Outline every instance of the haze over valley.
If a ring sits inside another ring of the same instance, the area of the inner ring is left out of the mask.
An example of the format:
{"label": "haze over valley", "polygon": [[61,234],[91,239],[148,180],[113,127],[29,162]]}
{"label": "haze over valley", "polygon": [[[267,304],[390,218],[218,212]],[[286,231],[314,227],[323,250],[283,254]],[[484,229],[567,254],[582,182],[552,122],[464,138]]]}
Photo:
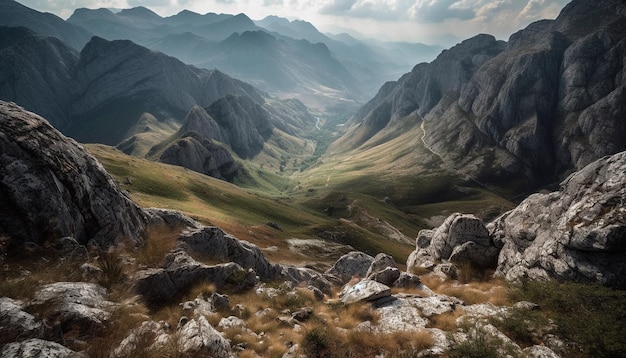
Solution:
{"label": "haze over valley", "polygon": [[[626,331],[626,259],[626,5],[620,0],[497,2],[416,2],[412,5],[352,2],[344,9],[334,0],[301,15],[325,20],[345,17],[345,26],[415,23],[426,29],[464,23],[472,35],[452,42],[391,41],[370,35],[322,32],[312,23],[277,12],[254,20],[245,13],[201,12],[193,1],[187,9],[172,8],[179,3],[107,2],[107,8],[67,8],[52,2],[0,0],[0,261],[4,266],[0,294],[0,357],[35,357],[38,348],[65,356],[367,357],[430,356],[611,357],[626,354],[621,337]],[[249,7],[255,16],[273,7],[266,3]],[[306,8],[298,0],[274,9]],[[602,330],[593,325],[615,316]],[[476,28],[494,29],[494,34],[474,32]]]}

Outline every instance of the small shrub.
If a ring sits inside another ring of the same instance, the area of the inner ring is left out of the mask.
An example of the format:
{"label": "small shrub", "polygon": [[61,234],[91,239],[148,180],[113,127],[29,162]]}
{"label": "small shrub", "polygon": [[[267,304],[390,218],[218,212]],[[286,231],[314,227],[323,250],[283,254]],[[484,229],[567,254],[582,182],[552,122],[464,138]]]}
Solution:
{"label": "small shrub", "polygon": [[626,291],[607,288],[602,286],[576,283],[565,283],[533,281],[525,281],[520,284],[511,288],[511,297],[516,301],[526,300],[539,304],[548,317],[554,320],[557,326],[557,336],[576,343],[568,352],[568,356],[576,357],[580,356],[611,357],[626,356],[626,342],[623,338],[626,334]]}
{"label": "small shrub", "polygon": [[329,358],[333,357],[332,353],[333,349],[333,343],[331,337],[325,328],[317,326],[307,331],[302,340],[301,346],[307,356],[313,358]]}
{"label": "small shrub", "polygon": [[523,309],[511,309],[506,317],[490,317],[489,322],[495,326],[506,335],[517,343],[524,347],[542,343],[537,338],[543,330],[549,330],[550,321],[539,311],[531,311]]}
{"label": "small shrub", "polygon": [[97,260],[97,265],[102,271],[101,276],[98,283],[106,288],[110,288],[114,285],[118,283],[122,282],[125,277],[122,263],[118,255],[114,253],[102,252],[99,256]]}
{"label": "small shrub", "polygon": [[448,352],[448,356],[451,358],[499,358],[498,345],[496,341],[488,341],[483,337],[477,337],[477,338],[465,341],[455,347]]}

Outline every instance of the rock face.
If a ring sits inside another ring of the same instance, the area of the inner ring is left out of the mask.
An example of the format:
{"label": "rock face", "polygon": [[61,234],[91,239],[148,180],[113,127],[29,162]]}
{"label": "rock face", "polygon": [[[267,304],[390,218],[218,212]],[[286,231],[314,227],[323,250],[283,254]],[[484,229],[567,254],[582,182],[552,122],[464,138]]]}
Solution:
{"label": "rock face", "polygon": [[626,151],[612,156],[604,158],[592,163],[563,181],[558,192],[531,195],[516,208],[497,219],[489,228],[494,239],[504,244],[499,256],[497,273],[509,280],[514,280],[524,277],[535,279],[553,278],[589,282],[595,282],[618,287],[626,287],[626,209],[624,205],[626,201]]}
{"label": "rock face", "polygon": [[204,355],[217,358],[227,358],[231,356],[231,348],[229,342],[221,336],[219,332],[209,324],[205,317],[203,315],[197,319],[193,319],[184,324],[179,330],[178,335],[178,350],[183,353],[203,354]]}
{"label": "rock face", "polygon": [[341,302],[348,304],[360,301],[374,301],[391,295],[391,291],[390,287],[381,283],[371,280],[365,279],[353,285],[346,285],[339,295]]}
{"label": "rock face", "polygon": [[434,230],[421,230],[416,241],[416,250],[411,254],[407,263],[409,270],[414,267],[430,268],[434,266],[436,262],[444,261],[451,261],[457,263],[471,263],[483,268],[495,267],[500,249],[491,238],[484,223],[479,219],[472,215],[453,214],[447,218],[441,226]]}
{"label": "rock face", "polygon": [[0,234],[11,238],[12,247],[19,247],[25,242],[34,242],[38,244],[68,236],[74,237],[80,244],[91,242],[105,247],[124,237],[140,243],[146,223],[145,214],[121,192],[110,176],[93,156],[89,155],[82,146],[67,138],[50,126],[46,120],[11,103],[0,102],[0,205],[2,214],[0,218]]}
{"label": "rock face", "polygon": [[375,98],[363,107],[353,119],[353,126],[338,143],[349,143],[349,148],[356,148],[384,128],[391,128],[394,122],[413,114],[426,133],[422,139],[427,148],[442,158],[447,165],[483,181],[502,184],[505,179],[508,187],[521,190],[553,182],[597,159],[626,149],[626,127],[623,120],[626,110],[623,105],[625,92],[624,60],[626,5],[618,0],[575,0],[565,7],[557,19],[536,22],[510,37],[507,44],[487,35],[479,35],[444,51],[431,64],[420,64],[397,81],[383,86]]}

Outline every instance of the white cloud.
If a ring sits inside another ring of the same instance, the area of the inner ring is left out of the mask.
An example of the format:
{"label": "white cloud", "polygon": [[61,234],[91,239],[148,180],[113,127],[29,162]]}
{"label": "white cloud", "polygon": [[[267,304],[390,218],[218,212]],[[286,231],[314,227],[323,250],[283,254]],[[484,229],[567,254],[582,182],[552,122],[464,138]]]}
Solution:
{"label": "white cloud", "polygon": [[494,34],[499,38],[506,39],[510,34],[539,19],[555,17],[568,0],[259,0],[47,0],[17,0],[37,10],[51,12],[66,18],[78,7],[96,8],[104,7],[115,8],[125,8],[142,5],[163,16],[173,15],[185,9],[201,13],[211,12],[236,14],[243,13],[254,19],[260,19],[272,14],[292,19],[299,18],[310,22],[322,30],[332,27],[352,28],[359,32],[380,38],[384,37],[397,40],[431,42],[435,38],[453,37],[466,38],[481,32]]}

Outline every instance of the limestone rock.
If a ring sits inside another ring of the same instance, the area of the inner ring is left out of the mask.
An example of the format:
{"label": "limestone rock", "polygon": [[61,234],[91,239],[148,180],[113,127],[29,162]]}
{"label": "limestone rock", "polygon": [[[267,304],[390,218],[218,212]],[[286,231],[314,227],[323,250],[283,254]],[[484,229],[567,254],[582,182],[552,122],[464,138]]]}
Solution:
{"label": "limestone rock", "polygon": [[536,345],[523,349],[524,357],[531,358],[559,358],[561,357],[551,349],[545,346]]}
{"label": "limestone rock", "polygon": [[479,219],[472,215],[465,215],[456,213],[448,217],[441,226],[434,230],[421,231],[416,242],[416,250],[410,256],[407,262],[408,271],[413,267],[432,267],[435,262],[444,260],[459,263],[469,263],[484,268],[495,267],[499,253],[499,249],[491,238],[485,224]]}
{"label": "limestone rock", "polygon": [[121,238],[134,240],[139,243],[146,224],[146,216],[130,199],[123,194],[99,162],[74,140],[67,138],[50,126],[46,120],[11,103],[0,102],[0,192],[0,203],[5,209],[0,217],[0,233],[12,237],[11,246],[18,247],[28,240],[42,245],[45,241],[66,237],[74,237],[81,245],[90,242],[103,246],[111,245]]}
{"label": "limestone rock", "polygon": [[419,276],[409,273],[405,272],[401,272],[400,276],[397,278],[393,284],[394,287],[398,287],[408,289],[418,289],[424,287],[420,280]]}
{"label": "limestone rock", "polygon": [[228,262],[234,262],[247,269],[253,269],[260,278],[265,280],[274,278],[277,273],[277,267],[269,262],[257,246],[248,242],[238,239],[225,233],[220,229],[216,227],[203,227],[203,228],[186,233],[180,236],[179,240],[183,243],[182,248],[188,252],[200,254],[219,261]]}
{"label": "limestone rock", "polygon": [[208,322],[203,315],[197,319],[193,319],[186,323],[178,332],[178,350],[183,353],[201,354],[217,358],[229,358],[231,353],[230,345]]}
{"label": "limestone rock", "polygon": [[330,269],[328,269],[325,273],[338,277],[342,283],[346,283],[352,279],[355,276],[362,278],[366,277],[369,268],[374,260],[371,256],[361,252],[354,251],[342,256]]}
{"label": "limestone rock", "polygon": [[57,343],[43,340],[36,338],[32,338],[20,342],[10,343],[0,349],[0,358],[80,358],[84,356],[77,353]]}
{"label": "limestone rock", "polygon": [[367,279],[365,279],[353,285],[346,285],[342,290],[339,296],[340,300],[346,304],[362,301],[373,301],[381,298],[391,296],[391,291],[390,287],[375,281]]}
{"label": "limestone rock", "polygon": [[255,272],[249,269],[245,269],[238,264],[233,262],[211,266],[200,263],[183,251],[178,250],[167,256],[163,269],[150,269],[138,272],[135,278],[135,291],[143,296],[146,301],[152,304],[160,304],[169,301],[181,292],[185,291],[193,284],[203,281],[214,283],[218,288],[227,286],[235,290],[240,290],[253,287],[257,281]]}
{"label": "limestone rock", "polygon": [[380,271],[375,272],[366,278],[379,282],[388,286],[393,286],[400,277],[401,273],[399,269],[395,267],[388,267]]}
{"label": "limestone rock", "polygon": [[0,336],[4,342],[14,340],[28,338],[40,337],[43,332],[43,325],[35,319],[33,315],[22,310],[23,304],[21,301],[14,300],[7,297],[2,297],[0,300]]}
{"label": "limestone rock", "polygon": [[169,329],[170,329],[169,324],[163,321],[158,322],[152,321],[144,321],[139,327],[132,329],[113,352],[110,356],[115,357],[127,357],[137,355],[137,349],[147,341],[151,343],[148,347],[148,350],[157,350],[163,348],[165,345],[170,344],[172,339],[168,333]]}
{"label": "limestone rock", "polygon": [[181,227],[193,229],[199,229],[202,225],[195,220],[185,215],[178,211],[169,209],[157,208],[147,208],[149,209],[144,209],[144,211],[148,217],[149,223],[153,225],[166,225],[170,227]]}
{"label": "limestone rock", "polygon": [[390,255],[384,253],[380,253],[375,256],[374,260],[368,269],[366,276],[367,277],[380,271],[382,271],[389,267],[392,268],[398,268],[394,260]]}
{"label": "limestone rock", "polygon": [[105,328],[105,323],[110,319],[112,310],[116,308],[116,304],[106,300],[106,289],[96,284],[80,282],[59,282],[45,285],[40,290],[35,293],[35,297],[29,304],[30,307],[39,307],[44,308],[48,313],[46,317],[53,321],[59,321],[62,328],[66,331],[72,330],[90,334],[101,331]]}
{"label": "limestone rock", "polygon": [[525,277],[536,279],[554,278],[599,283],[612,286],[622,287],[626,286],[626,210],[623,204],[626,200],[626,151],[604,158],[590,164],[561,183],[559,191],[548,194],[534,194],[527,198],[516,208],[500,217],[489,226],[493,236],[504,243],[498,262],[497,274],[504,276],[508,280],[515,280]]}

